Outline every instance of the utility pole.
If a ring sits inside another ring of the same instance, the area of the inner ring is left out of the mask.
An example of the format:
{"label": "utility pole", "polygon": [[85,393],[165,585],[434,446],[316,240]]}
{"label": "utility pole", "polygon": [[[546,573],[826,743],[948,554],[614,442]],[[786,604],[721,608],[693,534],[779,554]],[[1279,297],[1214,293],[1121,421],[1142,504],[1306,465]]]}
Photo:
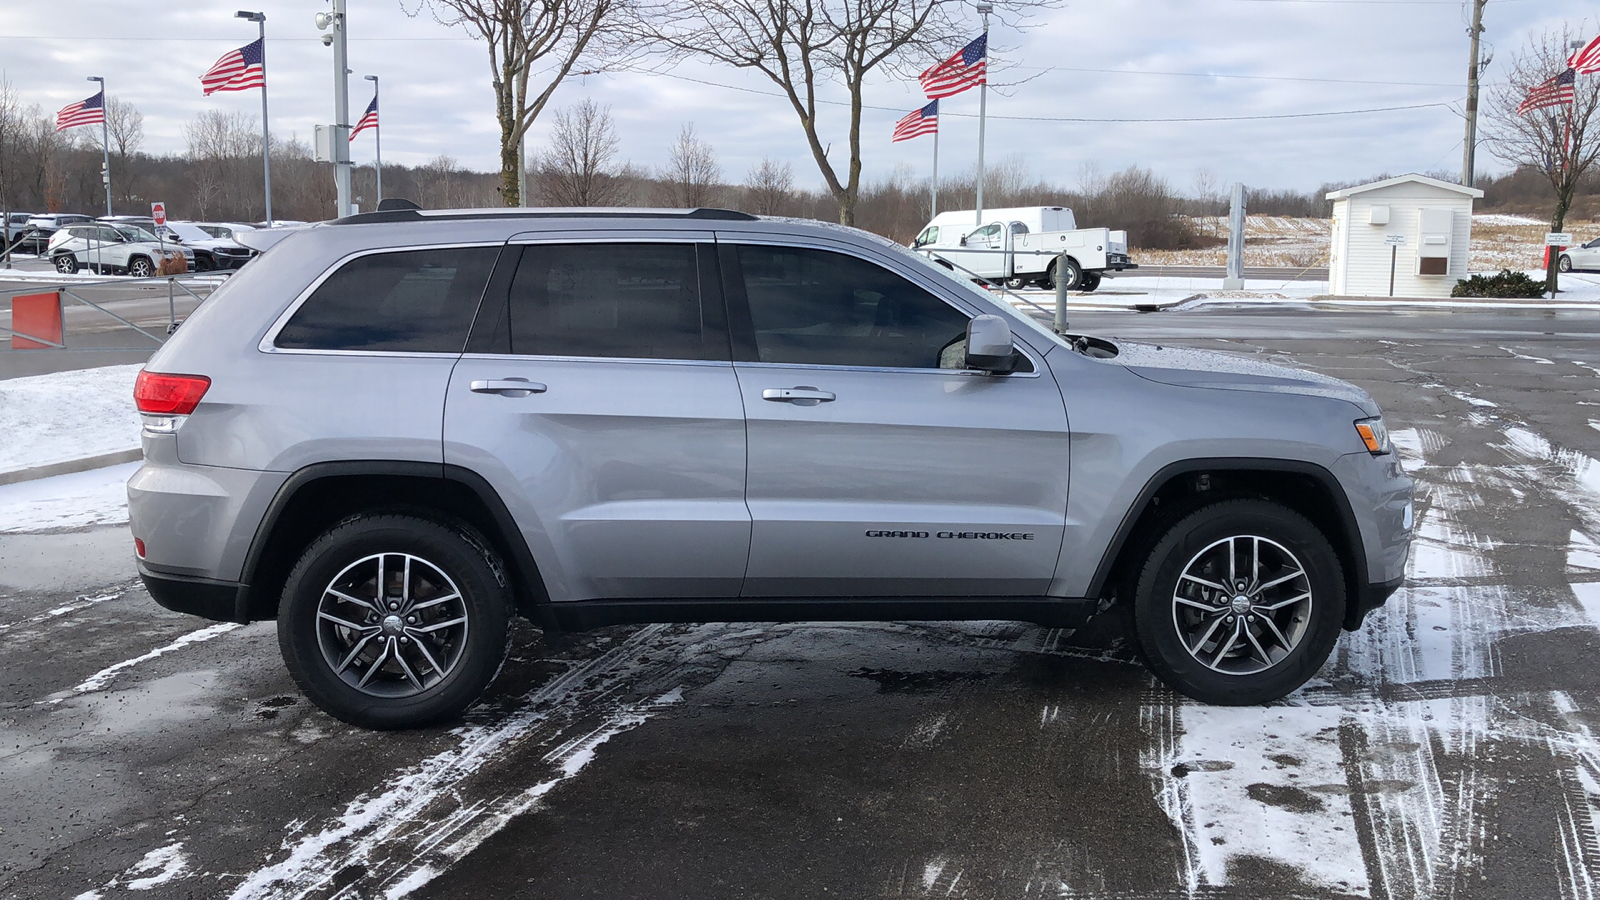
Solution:
{"label": "utility pole", "polygon": [[346,0],[331,0],[332,13],[318,13],[315,19],[318,28],[325,31],[331,28],[333,32],[322,35],[322,43],[332,46],[334,57],[334,82],[335,120],[331,137],[331,154],[335,169],[336,197],[336,217],[343,217],[351,214],[351,186],[350,125],[348,111],[348,84],[347,23]]}
{"label": "utility pole", "polygon": [[1483,29],[1482,22],[1484,10],[1488,0],[1472,0],[1473,8],[1472,24],[1469,30],[1470,38],[1470,52],[1465,113],[1465,131],[1461,183],[1468,188],[1475,185],[1475,152],[1478,106],[1479,102],[1479,80],[1481,72],[1480,57],[1480,40]]}

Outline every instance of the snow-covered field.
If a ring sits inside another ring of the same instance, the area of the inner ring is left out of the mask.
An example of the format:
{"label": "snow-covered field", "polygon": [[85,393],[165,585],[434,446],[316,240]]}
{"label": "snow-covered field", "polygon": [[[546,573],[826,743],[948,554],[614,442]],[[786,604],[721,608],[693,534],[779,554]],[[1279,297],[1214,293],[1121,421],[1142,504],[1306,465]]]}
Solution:
{"label": "snow-covered field", "polygon": [[0,486],[0,535],[126,523],[128,519],[126,484],[138,467],[139,463],[128,463],[94,470]]}
{"label": "snow-covered field", "polygon": [[[1245,265],[1302,269],[1328,265],[1331,219],[1267,216],[1248,216],[1246,228]],[[1518,215],[1489,213],[1474,215],[1470,265],[1473,272],[1489,272],[1538,266],[1543,257],[1542,239],[1550,223],[1546,220]],[[1135,248],[1130,252],[1136,262],[1146,265],[1220,266],[1226,263],[1226,246],[1216,246],[1194,250],[1166,251]],[[1225,241],[1227,232],[1227,217],[1197,217],[1191,220],[1197,233]],[[1581,242],[1600,236],[1600,222],[1571,222],[1564,226]]]}

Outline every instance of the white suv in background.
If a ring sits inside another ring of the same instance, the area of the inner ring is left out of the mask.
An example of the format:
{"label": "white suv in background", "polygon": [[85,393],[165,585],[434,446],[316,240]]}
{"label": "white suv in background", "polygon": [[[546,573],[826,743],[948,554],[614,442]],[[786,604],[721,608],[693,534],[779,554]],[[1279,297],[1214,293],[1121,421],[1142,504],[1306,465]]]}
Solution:
{"label": "white suv in background", "polygon": [[73,274],[84,268],[103,274],[126,274],[147,278],[159,273],[161,259],[183,260],[185,272],[192,268],[193,252],[176,245],[163,246],[155,235],[131,225],[114,225],[92,222],[67,226],[56,231],[50,238],[47,253],[57,271],[63,274]]}

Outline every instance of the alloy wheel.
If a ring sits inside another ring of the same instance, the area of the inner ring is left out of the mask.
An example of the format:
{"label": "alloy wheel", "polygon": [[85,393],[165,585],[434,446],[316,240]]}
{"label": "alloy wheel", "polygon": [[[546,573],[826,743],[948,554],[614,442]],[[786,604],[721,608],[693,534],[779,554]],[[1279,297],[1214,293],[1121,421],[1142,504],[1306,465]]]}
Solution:
{"label": "alloy wheel", "polygon": [[1271,669],[1293,652],[1309,629],[1314,599],[1306,569],[1293,552],[1271,539],[1255,535],[1237,535],[1214,542],[1197,553],[1183,568],[1172,596],[1173,622],[1188,653],[1205,667],[1226,675],[1251,675]]}
{"label": "alloy wheel", "polygon": [[405,553],[380,553],[362,558],[346,567],[324,588],[317,610],[317,636],[322,655],[330,670],[348,685],[368,695],[392,699],[414,696],[430,689],[450,675],[464,655],[470,622],[465,601],[457,585],[440,567],[419,556]]}

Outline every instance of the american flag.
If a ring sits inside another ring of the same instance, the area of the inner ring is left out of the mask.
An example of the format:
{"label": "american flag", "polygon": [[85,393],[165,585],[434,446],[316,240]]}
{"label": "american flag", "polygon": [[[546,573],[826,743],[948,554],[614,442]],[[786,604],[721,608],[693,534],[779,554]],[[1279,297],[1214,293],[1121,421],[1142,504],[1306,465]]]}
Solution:
{"label": "american flag", "polygon": [[1569,68],[1556,76],[1532,88],[1517,109],[1518,114],[1525,114],[1534,110],[1571,103],[1575,96],[1575,71]]}
{"label": "american flag", "polygon": [[892,142],[905,141],[926,134],[938,132],[938,100],[934,100],[924,107],[913,111],[897,122],[894,129]]}
{"label": "american flag", "polygon": [[264,50],[262,39],[258,40],[223,55],[201,78],[204,95],[209,95],[218,91],[239,91],[265,87]]}
{"label": "american flag", "polygon": [[378,112],[378,100],[375,96],[360,119],[351,131],[349,140],[353,142],[360,133],[368,128],[377,129],[379,125]]}
{"label": "american flag", "polygon": [[1569,66],[1578,74],[1592,74],[1600,71],[1600,36],[1591,41],[1580,50],[1571,55],[1568,59]]}
{"label": "american flag", "polygon": [[104,90],[84,100],[69,105],[58,111],[56,118],[56,128],[57,132],[76,126],[101,123],[105,121],[104,100],[104,92]]}
{"label": "american flag", "polygon": [[974,86],[986,83],[987,32],[985,32],[956,54],[921,74],[919,80],[925,93],[929,98],[937,99],[958,94]]}

